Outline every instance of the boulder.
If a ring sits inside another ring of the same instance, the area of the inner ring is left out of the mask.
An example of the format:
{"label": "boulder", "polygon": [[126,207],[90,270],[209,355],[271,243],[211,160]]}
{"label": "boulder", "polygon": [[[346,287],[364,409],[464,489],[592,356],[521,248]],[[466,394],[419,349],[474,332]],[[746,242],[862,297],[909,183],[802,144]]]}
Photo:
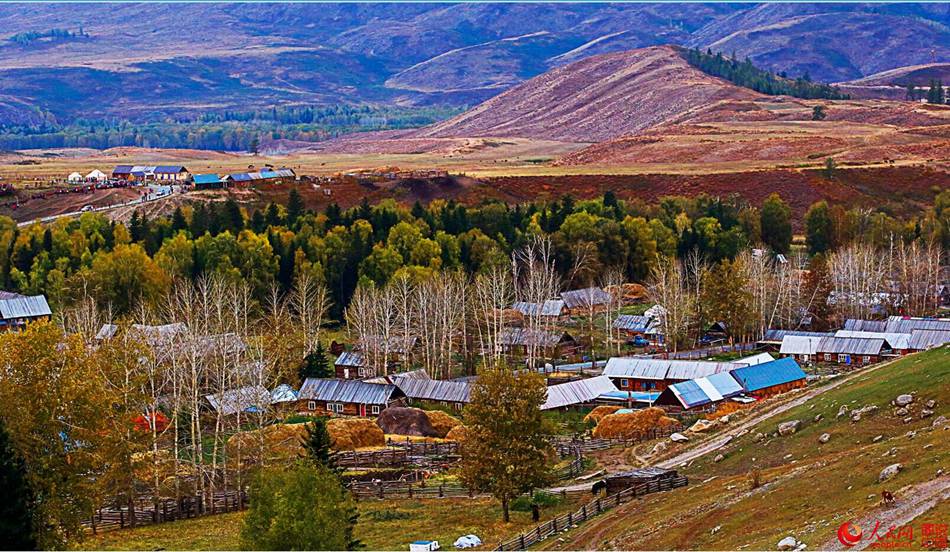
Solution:
{"label": "boulder", "polygon": [[906,416],[909,412],[907,408],[905,407],[901,407],[903,408],[898,408],[895,412],[895,416],[902,417]]}
{"label": "boulder", "polygon": [[814,418],[814,422],[820,422],[823,418],[822,414],[817,414]]}
{"label": "boulder", "polygon": [[854,423],[859,422],[861,419],[861,413],[856,411],[851,416],[851,421]]}
{"label": "boulder", "polygon": [[793,550],[797,548],[799,543],[795,538],[791,536],[787,536],[779,541],[777,545],[777,549],[781,551],[788,551]]}
{"label": "boulder", "polygon": [[706,431],[714,426],[714,424],[712,421],[704,419],[699,419],[690,427],[688,431],[695,433],[700,433]]}
{"label": "boulder", "polygon": [[847,405],[842,405],[839,409],[839,410],[836,417],[840,418],[848,414],[849,410]]}
{"label": "boulder", "polygon": [[899,407],[903,407],[908,405],[912,403],[914,399],[913,395],[907,394],[901,394],[894,400],[894,404]]}
{"label": "boulder", "polygon": [[789,435],[795,433],[799,428],[801,424],[800,420],[790,420],[792,421],[785,422],[778,425],[778,434],[784,436]]}
{"label": "boulder", "polygon": [[931,416],[934,414],[933,410],[927,409],[923,409],[920,414],[920,417],[923,419]]}
{"label": "boulder", "polygon": [[904,417],[903,422],[904,424],[908,424],[912,422],[914,419],[913,417],[909,416],[905,418]]}
{"label": "boulder", "polygon": [[402,407],[390,407],[383,410],[375,423],[387,434],[428,437],[434,437],[439,436],[439,432],[434,428],[425,412],[421,409]]}
{"label": "boulder", "polygon": [[878,442],[882,440],[884,436],[882,435],[877,435],[871,440],[875,443]]}
{"label": "boulder", "polygon": [[828,442],[829,441],[831,437],[829,433],[824,433],[819,437],[818,441],[823,444]]}
{"label": "boulder", "polygon": [[890,465],[886,467],[880,472],[879,477],[879,481],[883,482],[895,476],[903,469],[903,465],[899,463],[895,463]]}
{"label": "boulder", "polygon": [[660,454],[664,452],[668,449],[668,442],[664,441],[660,441],[655,445],[651,451],[650,455],[653,456]]}
{"label": "boulder", "polygon": [[932,399],[927,401],[926,400],[925,407],[929,409],[934,409],[936,406],[936,401]]}
{"label": "boulder", "polygon": [[945,416],[937,416],[939,417],[935,418],[932,424],[932,427],[936,428],[947,424],[948,420]]}
{"label": "boulder", "polygon": [[670,435],[670,439],[674,442],[685,442],[689,440],[689,438],[684,435],[683,434],[678,432],[675,432]]}
{"label": "boulder", "polygon": [[724,456],[723,454],[719,454],[712,460],[717,463],[722,461],[723,459],[724,461]]}
{"label": "boulder", "polygon": [[908,431],[905,435],[908,439],[913,439],[915,436],[916,438],[917,432],[915,431]]}
{"label": "boulder", "polygon": [[755,442],[759,442],[765,439],[765,434],[758,432],[753,438]]}

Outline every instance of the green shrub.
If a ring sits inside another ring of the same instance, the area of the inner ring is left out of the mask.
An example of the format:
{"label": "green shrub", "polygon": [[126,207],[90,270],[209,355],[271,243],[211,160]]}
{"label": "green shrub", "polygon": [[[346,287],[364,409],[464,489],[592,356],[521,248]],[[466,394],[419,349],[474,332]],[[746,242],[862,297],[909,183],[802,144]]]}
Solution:
{"label": "green shrub", "polygon": [[550,507],[559,504],[562,500],[560,496],[555,494],[540,491],[531,496],[524,495],[514,499],[511,503],[511,510],[526,512],[531,510],[531,505],[535,504],[542,508]]}

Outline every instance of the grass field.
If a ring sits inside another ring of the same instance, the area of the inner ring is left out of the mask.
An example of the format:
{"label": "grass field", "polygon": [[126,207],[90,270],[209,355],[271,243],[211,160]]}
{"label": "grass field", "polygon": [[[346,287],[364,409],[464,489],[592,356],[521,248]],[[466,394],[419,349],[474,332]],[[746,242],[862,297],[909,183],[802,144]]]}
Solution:
{"label": "grass field", "polygon": [[[473,534],[479,536],[485,544],[484,548],[492,548],[499,542],[533,525],[529,512],[511,511],[512,520],[509,524],[502,523],[500,506],[495,501],[484,498],[471,499],[453,498],[402,502],[369,500],[358,502],[360,513],[356,534],[368,550],[405,550],[412,540],[429,539],[438,540],[444,548],[449,548],[460,535]],[[154,550],[158,549],[233,550],[240,548],[239,533],[244,513],[231,513],[144,527],[114,531],[91,537],[75,548],[87,550]],[[556,505],[542,509],[542,520],[555,516],[578,507],[580,502],[588,498],[574,496]]]}
{"label": "grass field", "polygon": [[[877,510],[882,487],[896,493],[899,502],[911,498],[905,494],[908,486],[931,480],[939,469],[950,469],[948,431],[930,428],[934,417],[950,413],[950,407],[944,403],[950,395],[950,347],[911,356],[860,377],[763,423],[719,451],[724,456],[716,463],[717,452],[704,456],[679,470],[691,479],[688,487],[643,498],[574,532],[559,547],[565,549],[773,549],[780,539],[791,534],[814,549],[832,537],[840,524]],[[907,424],[889,403],[900,393],[917,393],[911,412],[912,420]],[[854,424],[849,417],[836,418],[841,404],[853,409],[875,404],[879,409]],[[802,422],[800,429],[789,437],[774,436],[778,423],[797,419]],[[878,482],[878,475],[886,465],[902,462],[904,471],[884,484]],[[921,419],[922,404],[931,398],[938,402],[933,416]],[[930,515],[946,520],[946,502]],[[760,486],[752,488],[752,471],[760,470]],[[820,444],[817,438],[825,432],[831,436],[829,443]],[[757,442],[757,432],[766,436]]]}

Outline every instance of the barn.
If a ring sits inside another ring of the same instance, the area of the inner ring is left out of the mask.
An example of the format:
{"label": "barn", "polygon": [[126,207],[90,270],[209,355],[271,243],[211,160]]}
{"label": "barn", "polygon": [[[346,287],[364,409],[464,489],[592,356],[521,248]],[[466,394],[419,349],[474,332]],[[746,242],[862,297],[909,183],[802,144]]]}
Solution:
{"label": "barn", "polygon": [[349,416],[376,416],[387,407],[405,404],[406,400],[405,394],[392,384],[369,383],[357,380],[350,380],[307,378],[299,390],[297,404],[299,412],[305,414],[325,414]]}
{"label": "barn", "polygon": [[807,376],[794,359],[790,358],[784,358],[771,362],[734,369],[729,374],[741,385],[744,392],[759,398],[764,398],[786,392],[793,389],[805,386]]}
{"label": "barn", "polygon": [[678,474],[675,470],[671,470],[655,467],[646,467],[613,474],[605,478],[606,490],[607,495],[612,495],[642,484],[678,478]]}
{"label": "barn", "polygon": [[577,343],[571,335],[565,332],[555,332],[536,329],[522,328],[504,328],[498,335],[497,340],[504,353],[512,355],[525,355],[529,346],[537,347],[543,352],[543,356],[550,358],[560,358],[571,355],[576,351]]}

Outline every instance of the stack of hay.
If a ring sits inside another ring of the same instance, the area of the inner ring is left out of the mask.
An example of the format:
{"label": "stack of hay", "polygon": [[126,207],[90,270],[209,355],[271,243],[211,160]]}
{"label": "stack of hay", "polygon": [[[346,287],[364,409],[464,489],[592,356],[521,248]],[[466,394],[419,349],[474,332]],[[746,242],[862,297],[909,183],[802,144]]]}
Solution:
{"label": "stack of hay", "polygon": [[593,432],[593,436],[599,438],[633,438],[638,437],[654,429],[665,428],[678,425],[677,420],[666,416],[664,410],[654,407],[633,412],[607,415],[602,418]]}
{"label": "stack of hay", "polygon": [[327,421],[327,427],[335,450],[354,450],[358,448],[378,446],[385,446],[385,436],[383,432],[374,420],[366,418],[337,418]]}

